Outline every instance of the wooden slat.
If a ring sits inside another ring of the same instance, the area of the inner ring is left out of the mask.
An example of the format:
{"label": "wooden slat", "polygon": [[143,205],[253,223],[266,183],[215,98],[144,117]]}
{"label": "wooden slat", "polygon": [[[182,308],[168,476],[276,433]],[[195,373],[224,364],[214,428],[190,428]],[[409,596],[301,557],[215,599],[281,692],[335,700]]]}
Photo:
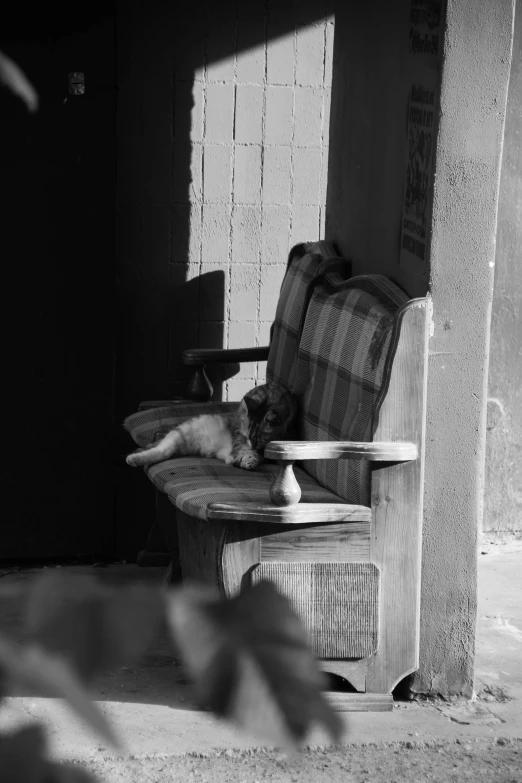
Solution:
{"label": "wooden slat", "polygon": [[375,461],[404,461],[418,459],[418,448],[416,443],[406,442],[385,442],[375,441],[371,442],[327,441],[308,442],[300,441],[274,441],[265,448],[265,458],[277,460],[292,460],[333,459],[341,457],[348,457],[352,459],[363,459]]}
{"label": "wooden slat", "polygon": [[393,710],[393,698],[391,694],[387,693],[380,694],[370,693],[345,693],[333,691],[327,691],[325,694],[330,704],[336,712],[364,712],[368,711],[377,712],[387,712]]}
{"label": "wooden slat", "polygon": [[383,402],[379,414],[375,437],[379,440],[406,440],[418,444],[420,459],[408,463],[380,466],[376,464],[372,466],[372,505],[371,560],[381,569],[381,602],[379,650],[370,662],[367,677],[367,690],[376,693],[391,692],[399,680],[418,668],[422,513],[423,507],[423,478],[428,327],[430,300],[420,299],[409,303],[400,314],[394,336],[395,357],[383,389]]}
{"label": "wooden slat", "polygon": [[301,524],[309,522],[320,523],[326,523],[343,521],[348,522],[366,522],[371,520],[371,511],[368,507],[345,504],[300,503],[293,506],[281,507],[268,504],[242,503],[227,504],[219,503],[213,503],[208,506],[208,520],[225,520],[251,522],[255,521],[276,524]]}
{"label": "wooden slat", "polygon": [[342,561],[347,562],[364,562],[369,560],[370,548],[370,523],[347,523],[324,525],[313,527],[284,529],[270,535],[262,536],[260,543],[260,561],[265,562],[276,562],[280,561],[295,562],[303,561],[326,562]]}
{"label": "wooden slat", "polygon": [[[242,586],[250,582],[250,574],[253,567],[263,562],[369,562],[369,522],[345,524],[321,525],[282,526],[274,532],[274,526],[270,524],[231,521],[219,527],[226,532],[218,542],[221,548],[217,554],[219,564],[219,572],[223,581],[225,594],[230,597],[237,594]],[[181,546],[195,546],[201,549],[205,541],[196,533],[187,541],[180,541]],[[213,523],[201,528],[202,532],[213,526]],[[201,554],[197,554],[191,558],[201,559]]]}

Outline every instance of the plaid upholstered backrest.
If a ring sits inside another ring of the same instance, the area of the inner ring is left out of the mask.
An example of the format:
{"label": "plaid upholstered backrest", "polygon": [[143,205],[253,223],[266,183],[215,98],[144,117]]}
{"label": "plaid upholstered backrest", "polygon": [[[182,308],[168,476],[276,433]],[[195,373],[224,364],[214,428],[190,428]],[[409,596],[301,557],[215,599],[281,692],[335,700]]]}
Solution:
{"label": "plaid upholstered backrest", "polygon": [[279,296],[275,318],[271,331],[270,350],[267,364],[266,375],[267,382],[279,381],[291,389],[295,375],[300,332],[303,320],[303,311],[307,304],[309,287],[317,274],[327,268],[330,262],[335,263],[337,271],[344,264],[343,272],[335,271],[330,278],[339,282],[349,276],[350,263],[338,258],[332,245],[324,241],[314,243],[305,243],[295,246],[290,252],[286,271]]}
{"label": "plaid upholstered backrest", "polygon": [[[298,396],[301,404],[299,437],[304,440],[326,440],[371,441],[373,436],[375,404],[381,387],[395,315],[408,298],[401,290],[385,277],[378,275],[367,275],[352,278],[333,285],[329,278],[319,280],[310,299],[300,343],[293,390]],[[369,463],[364,460],[333,459],[303,462],[303,468],[323,485],[351,503],[369,505]]]}

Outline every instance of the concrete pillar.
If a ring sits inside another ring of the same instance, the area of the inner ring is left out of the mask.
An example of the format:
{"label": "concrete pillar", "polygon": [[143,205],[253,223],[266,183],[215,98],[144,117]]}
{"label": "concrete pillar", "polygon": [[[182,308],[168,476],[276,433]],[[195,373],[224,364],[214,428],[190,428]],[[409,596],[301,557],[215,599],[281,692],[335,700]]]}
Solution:
{"label": "concrete pillar", "polygon": [[[412,296],[430,293],[435,310],[430,343],[421,616],[421,666],[413,681],[414,692],[445,695],[472,695],[476,598],[476,547],[482,510],[487,372],[499,178],[513,29],[514,0],[450,0],[447,5],[416,0],[378,0],[370,5],[339,3],[336,14],[326,234],[353,262],[355,272],[381,272],[393,278]],[[436,122],[420,122],[432,135],[431,157],[425,146],[420,158],[430,160],[424,209],[413,234],[419,254],[409,253],[405,217],[413,213],[407,197],[411,161],[411,107],[418,99],[417,86],[429,87],[424,108],[435,109]],[[434,84],[440,98],[432,105],[430,91]]]}
{"label": "concrete pillar", "polygon": [[421,669],[415,680],[416,691],[472,695],[476,605],[476,549],[482,514],[486,401],[490,322],[500,168],[512,42],[514,6],[513,0],[454,0],[448,4],[440,96],[440,116],[435,168],[430,276],[430,289],[434,306],[433,336],[430,345],[427,435],[427,453],[421,620]]}

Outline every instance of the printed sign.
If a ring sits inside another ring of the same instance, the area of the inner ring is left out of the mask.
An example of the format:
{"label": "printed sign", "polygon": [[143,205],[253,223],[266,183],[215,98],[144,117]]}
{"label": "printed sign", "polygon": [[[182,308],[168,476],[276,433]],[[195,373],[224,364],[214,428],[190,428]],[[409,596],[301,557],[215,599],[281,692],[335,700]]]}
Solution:
{"label": "printed sign", "polygon": [[408,111],[406,164],[401,236],[400,264],[410,268],[414,266],[418,272],[424,270],[428,260],[433,172],[440,60],[442,41],[443,0],[411,0],[408,47],[411,77]]}
{"label": "printed sign", "polygon": [[426,259],[426,239],[428,226],[430,191],[431,187],[435,140],[434,133],[436,91],[434,86],[430,88],[422,84],[414,84],[411,88],[408,116],[408,136],[406,178],[403,211],[401,249],[423,261]]}
{"label": "printed sign", "polygon": [[412,0],[410,14],[409,47],[409,54],[416,56],[422,56],[425,60],[432,61],[434,67],[438,67],[439,52],[441,44],[441,26],[442,0]]}

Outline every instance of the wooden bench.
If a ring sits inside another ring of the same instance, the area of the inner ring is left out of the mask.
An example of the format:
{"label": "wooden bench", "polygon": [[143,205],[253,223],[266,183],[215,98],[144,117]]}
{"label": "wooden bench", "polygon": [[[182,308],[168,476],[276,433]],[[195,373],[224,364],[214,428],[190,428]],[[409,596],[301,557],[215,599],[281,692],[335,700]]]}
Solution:
{"label": "wooden bench", "polygon": [[[347,679],[354,691],[333,696],[339,709],[391,710],[394,686],[418,667],[420,581],[427,339],[429,302],[425,299],[410,300],[385,277],[369,275],[349,279],[324,267],[307,280],[299,327],[291,337],[296,343],[292,360],[269,364],[268,374],[276,378],[278,365],[287,376],[283,379],[300,399],[299,441],[271,443],[265,455],[273,461],[250,473],[211,460],[181,458],[150,467],[147,472],[153,482],[175,506],[183,578],[206,580],[230,597],[251,581],[270,578],[289,596],[308,629],[313,648],[326,671]],[[175,408],[150,411],[148,429],[138,415],[132,433],[138,445],[151,436],[151,428],[160,433],[184,413]],[[280,338],[288,324],[276,318],[273,335]]]}
{"label": "wooden bench", "polygon": [[[292,248],[287,259],[287,266],[280,293],[275,321],[272,326],[270,346],[250,347],[235,349],[191,349],[184,352],[181,360],[191,371],[184,399],[171,400],[145,400],[140,403],[139,411],[144,412],[161,408],[169,409],[161,418],[163,431],[172,426],[174,419],[184,415],[182,411],[190,411],[192,416],[202,412],[226,412],[237,406],[238,402],[219,403],[211,402],[214,390],[207,373],[207,367],[214,368],[229,364],[236,368],[239,363],[269,360],[267,368],[267,376],[280,378],[288,384],[295,364],[300,331],[312,280],[326,272],[340,279],[349,277],[352,264],[337,255],[335,247],[327,241],[300,243]],[[171,554],[170,562],[165,581],[179,581],[181,577],[177,531],[172,525],[173,509],[167,497],[157,489],[155,501],[155,517],[149,531],[145,548],[138,553],[138,564],[143,565],[162,565],[168,563],[168,555],[164,552],[165,542]],[[132,434],[140,444],[159,435],[155,412],[132,418]],[[184,407],[194,403],[202,404],[194,408]]]}

